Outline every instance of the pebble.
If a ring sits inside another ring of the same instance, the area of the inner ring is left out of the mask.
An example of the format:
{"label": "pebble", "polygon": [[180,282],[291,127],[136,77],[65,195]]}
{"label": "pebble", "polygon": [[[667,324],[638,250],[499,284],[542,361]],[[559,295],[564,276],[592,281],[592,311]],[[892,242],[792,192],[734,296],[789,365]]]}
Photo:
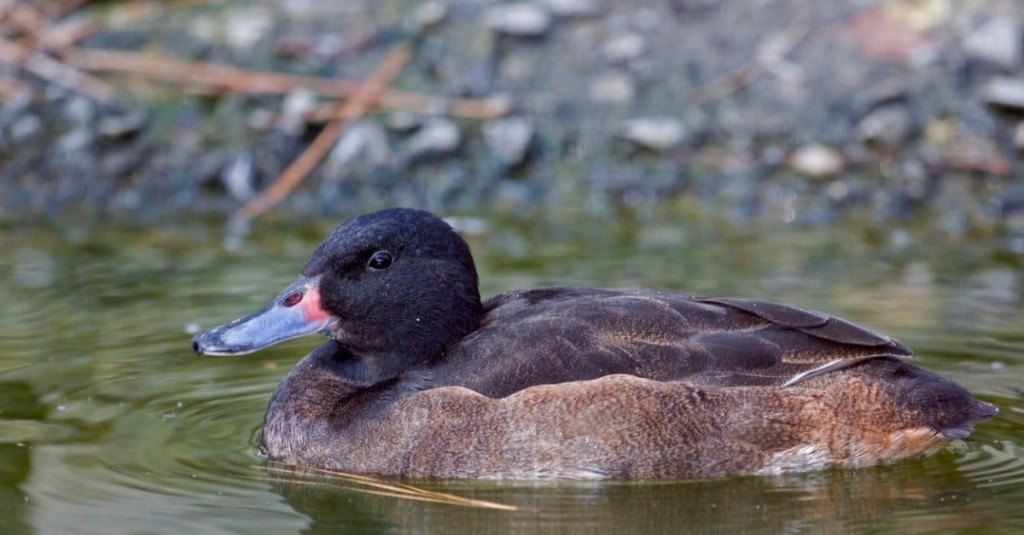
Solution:
{"label": "pebble", "polygon": [[624,33],[613,36],[604,43],[602,50],[606,60],[612,63],[617,63],[635,59],[641,56],[645,48],[645,40],[640,34],[631,33]]}
{"label": "pebble", "polygon": [[624,104],[632,102],[635,98],[636,90],[634,81],[628,74],[618,71],[608,71],[594,77],[591,81],[589,87],[589,97],[596,102],[610,104]]}
{"label": "pebble", "polygon": [[511,167],[518,165],[524,161],[534,135],[535,128],[532,120],[525,117],[511,117],[486,121],[482,127],[485,142],[496,159],[504,165]]}
{"label": "pebble", "polygon": [[62,135],[57,139],[56,144],[57,151],[61,153],[69,153],[82,151],[92,143],[93,139],[93,135],[88,127],[83,126],[72,130]]}
{"label": "pebble", "polygon": [[277,113],[265,108],[256,108],[249,113],[246,118],[246,126],[254,130],[265,131],[273,128],[276,118]]}
{"label": "pebble", "polygon": [[599,0],[539,0],[539,4],[556,16],[565,18],[582,17],[590,17],[598,15],[604,12],[606,8],[603,1]]}
{"label": "pebble", "polygon": [[100,159],[99,172],[106,176],[126,176],[131,174],[132,170],[138,168],[141,157],[140,152],[131,148],[130,144],[125,143],[125,148],[110,152],[105,153]]}
{"label": "pebble", "polygon": [[1022,60],[1022,47],[1024,47],[1024,35],[1020,24],[1008,18],[999,17],[982,24],[964,39],[963,46],[969,57],[994,64],[1009,69],[1018,68]]}
{"label": "pebble", "polygon": [[914,127],[914,120],[906,106],[899,104],[889,104],[877,108],[873,110],[860,120],[856,127],[856,133],[861,142],[871,145],[888,148],[898,148],[905,144],[913,135]]}
{"label": "pebble", "polygon": [[144,126],[146,122],[146,114],[140,109],[127,113],[103,116],[98,123],[97,128],[100,135],[109,139],[121,139],[139,132]]}
{"label": "pebble", "polygon": [[0,108],[0,124],[6,124],[20,116],[27,110],[32,103],[34,99],[31,91],[18,91],[7,99]]}
{"label": "pebble", "polygon": [[537,5],[529,2],[514,2],[489,8],[484,12],[483,25],[488,29],[511,36],[522,37],[539,37],[545,34],[550,28],[553,21],[550,13]]}
{"label": "pebble", "polygon": [[281,113],[277,122],[277,127],[286,133],[292,136],[298,136],[305,130],[305,118],[316,108],[317,102],[317,95],[308,89],[301,88],[289,92],[285,97],[282,106]]}
{"label": "pebble", "polygon": [[93,118],[95,109],[93,103],[87,98],[79,96],[75,96],[67,101],[65,105],[65,116],[71,121],[80,124],[84,124],[88,122]]}
{"label": "pebble", "polygon": [[449,11],[449,6],[444,2],[435,0],[422,3],[413,10],[411,17],[411,24],[415,30],[422,31],[433,27],[441,23],[445,18]]}
{"label": "pebble", "polygon": [[458,127],[453,121],[443,118],[433,118],[426,121],[421,128],[417,131],[406,141],[404,149],[406,161],[414,161],[426,158],[451,155],[457,151],[461,143],[461,133]]}
{"label": "pebble", "polygon": [[10,134],[14,141],[22,141],[34,135],[42,130],[43,122],[36,114],[28,114],[15,121],[11,127]]}
{"label": "pebble", "polygon": [[247,50],[268,39],[273,28],[274,16],[270,9],[262,7],[251,6],[233,11],[224,20],[223,28],[225,41],[228,46],[238,50]]}
{"label": "pebble", "polygon": [[824,178],[834,176],[841,172],[844,166],[844,157],[839,151],[821,144],[815,143],[798,148],[790,157],[790,165],[798,172],[811,178]]}
{"label": "pebble", "polygon": [[402,134],[408,134],[422,127],[424,123],[424,118],[421,114],[405,111],[398,110],[388,114],[386,120],[387,128],[395,132]]}
{"label": "pebble", "polygon": [[622,126],[621,134],[622,138],[638,146],[655,151],[661,151],[669,149],[679,144],[687,135],[686,129],[682,122],[677,119],[669,117],[653,117],[649,118],[636,118],[625,121]]}
{"label": "pebble", "polygon": [[452,216],[450,217],[445,217],[444,221],[450,225],[455,231],[462,235],[476,237],[486,235],[489,231],[489,225],[486,219],[478,217],[466,216]]}
{"label": "pebble", "polygon": [[224,168],[220,174],[221,181],[229,195],[238,201],[244,202],[254,197],[255,195],[254,181],[255,177],[255,169],[252,157],[248,152],[243,152],[231,160]]}
{"label": "pebble", "polygon": [[330,164],[337,167],[341,167],[357,161],[363,161],[373,166],[381,166],[390,160],[391,154],[386,133],[376,121],[364,119],[350,124],[344,131],[332,150],[328,158]]}
{"label": "pebble", "polygon": [[1001,108],[1005,108],[1009,110],[1020,111],[1024,110],[1024,78],[1016,77],[995,77],[985,84],[981,90],[981,99],[988,105]]}

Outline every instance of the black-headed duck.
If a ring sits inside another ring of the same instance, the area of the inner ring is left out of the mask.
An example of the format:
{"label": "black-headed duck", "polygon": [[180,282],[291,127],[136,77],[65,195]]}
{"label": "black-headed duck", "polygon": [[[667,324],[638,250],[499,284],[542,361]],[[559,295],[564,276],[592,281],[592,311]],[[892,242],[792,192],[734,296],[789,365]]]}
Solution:
{"label": "black-headed duck", "polygon": [[247,353],[296,336],[323,333],[331,339],[297,363],[269,400],[259,447],[271,459],[289,464],[379,475],[452,478],[678,478],[868,466],[928,453],[970,433],[973,422],[992,416],[996,410],[951,381],[906,363],[912,351],[893,339],[826,314],[773,303],[731,298],[701,298],[661,291],[552,288],[509,291],[481,302],[470,248],[448,224],[428,212],[394,208],[348,219],[317,247],[298,278],[261,311],[195,336],[194,351],[209,356]]}

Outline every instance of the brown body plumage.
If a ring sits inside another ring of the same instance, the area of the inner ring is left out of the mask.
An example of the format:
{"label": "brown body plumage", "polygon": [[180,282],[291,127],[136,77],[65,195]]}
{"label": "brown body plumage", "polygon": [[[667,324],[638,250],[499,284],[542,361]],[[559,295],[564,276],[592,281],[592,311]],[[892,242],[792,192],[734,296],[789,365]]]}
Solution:
{"label": "brown body plumage", "polygon": [[334,338],[303,359],[273,393],[264,424],[260,446],[270,458],[291,464],[373,474],[465,478],[675,478],[865,466],[927,453],[968,434],[974,421],[993,415],[995,409],[950,381],[905,363],[912,352],[892,339],[828,315],[777,304],[739,299],[703,299],[660,291],[554,288],[508,292],[480,304],[469,249],[445,224],[425,213],[398,209],[356,218],[339,227],[316,251],[299,278],[268,309],[196,337],[197,352],[238,353],[277,341],[282,335],[265,333],[267,326],[296,321],[287,314],[302,312],[305,324]]}

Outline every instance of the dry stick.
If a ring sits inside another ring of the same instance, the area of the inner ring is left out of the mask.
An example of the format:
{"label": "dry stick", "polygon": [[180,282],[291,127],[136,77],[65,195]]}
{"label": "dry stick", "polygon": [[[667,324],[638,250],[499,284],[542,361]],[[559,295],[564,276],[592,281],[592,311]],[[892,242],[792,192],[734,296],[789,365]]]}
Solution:
{"label": "dry stick", "polygon": [[89,1],[87,0],[66,0],[57,5],[56,9],[51,10],[49,14],[51,18],[58,18],[63,17],[77,10]]}
{"label": "dry stick", "polygon": [[688,101],[693,105],[702,105],[725,97],[745,87],[772,69],[801,42],[809,35],[811,29],[810,25],[804,22],[792,23],[790,28],[766,40],[759,46],[754,59],[711,83],[698,89]]}
{"label": "dry stick", "polygon": [[91,17],[78,17],[73,19],[55,23],[41,29],[35,33],[38,40],[38,48],[57,51],[67,48],[99,31],[101,26]]}
{"label": "dry stick", "polygon": [[49,21],[46,16],[33,5],[23,2],[19,2],[4,13],[4,22],[16,29],[31,35],[41,28],[47,25]]}
{"label": "dry stick", "polygon": [[20,44],[0,38],[0,62],[16,65],[25,70],[48,81],[104,102],[113,100],[115,93],[112,88],[103,82],[79,70],[64,64],[57,60],[47,55]]}
{"label": "dry stick", "polygon": [[11,11],[13,9],[18,6],[18,2],[11,0],[0,0],[0,22],[2,22],[5,18]]}
{"label": "dry stick", "polygon": [[338,118],[329,122],[300,156],[282,171],[273,184],[239,210],[233,219],[232,227],[239,228],[241,223],[255,218],[286,197],[324,157],[333,145],[349,120],[363,116],[373,108],[386,86],[401,70],[410,58],[410,52],[407,46],[399,45],[390,51],[376,71],[367,78],[347,100],[340,104]]}
{"label": "dry stick", "polygon": [[[464,497],[448,493],[428,490],[402,483],[392,483],[379,479],[362,475],[325,469],[313,468],[307,468],[306,471],[337,477],[352,483],[357,483],[370,487],[376,490],[351,487],[349,489],[369,494],[448,504],[509,511],[519,511],[519,507],[490,501]],[[269,471],[296,475],[300,473],[296,470],[272,466],[261,467]],[[316,482],[293,480],[298,483],[317,485]]]}
{"label": "dry stick", "polygon": [[[233,93],[256,94],[284,94],[303,87],[321,96],[346,99],[358,89],[359,84],[342,80],[247,70],[227,65],[207,62],[188,62],[150,54],[110,50],[73,48],[66,51],[64,58],[67,63],[88,71],[120,72],[139,75],[168,82],[206,86]],[[452,99],[433,97],[411,92],[387,89],[379,95],[378,106],[420,112],[446,112],[450,115],[467,118],[491,118],[509,114],[511,104],[505,99]]]}
{"label": "dry stick", "polygon": [[[22,2],[4,11],[3,23],[24,34],[18,42],[0,40],[0,61],[13,64],[44,79],[102,101],[111,101],[114,97],[114,91],[103,82],[73,67],[65,65],[58,60],[46,54],[42,50],[59,50],[95,32],[97,27],[88,17],[53,24],[48,17],[34,5]],[[74,0],[62,6],[57,16],[61,16],[78,7],[81,2]]]}
{"label": "dry stick", "polygon": [[19,41],[25,47],[36,50],[56,50],[70,45],[98,31],[99,26],[91,16],[83,16],[57,22],[53,20],[62,17],[78,7],[83,1],[77,0],[75,4],[60,6],[57,13],[48,18],[47,14],[31,4],[20,3],[0,14],[0,24],[24,34]]}

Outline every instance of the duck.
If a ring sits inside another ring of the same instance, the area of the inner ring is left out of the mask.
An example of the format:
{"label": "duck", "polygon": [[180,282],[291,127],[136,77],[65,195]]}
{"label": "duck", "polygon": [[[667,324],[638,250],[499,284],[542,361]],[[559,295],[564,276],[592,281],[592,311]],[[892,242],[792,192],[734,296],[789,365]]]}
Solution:
{"label": "duck", "polygon": [[394,208],[350,217],[317,246],[298,277],[261,310],[194,336],[191,344],[198,355],[243,355],[295,337],[322,334],[329,339],[298,362],[271,395],[257,443],[268,460],[298,467],[402,478],[485,479],[672,479],[782,473],[871,466],[929,454],[971,434],[974,424],[998,412],[953,381],[907,363],[913,351],[889,336],[821,312],[752,299],[699,297],[661,290],[560,287],[510,290],[481,301],[477,273],[469,246],[448,223],[428,211]]}

